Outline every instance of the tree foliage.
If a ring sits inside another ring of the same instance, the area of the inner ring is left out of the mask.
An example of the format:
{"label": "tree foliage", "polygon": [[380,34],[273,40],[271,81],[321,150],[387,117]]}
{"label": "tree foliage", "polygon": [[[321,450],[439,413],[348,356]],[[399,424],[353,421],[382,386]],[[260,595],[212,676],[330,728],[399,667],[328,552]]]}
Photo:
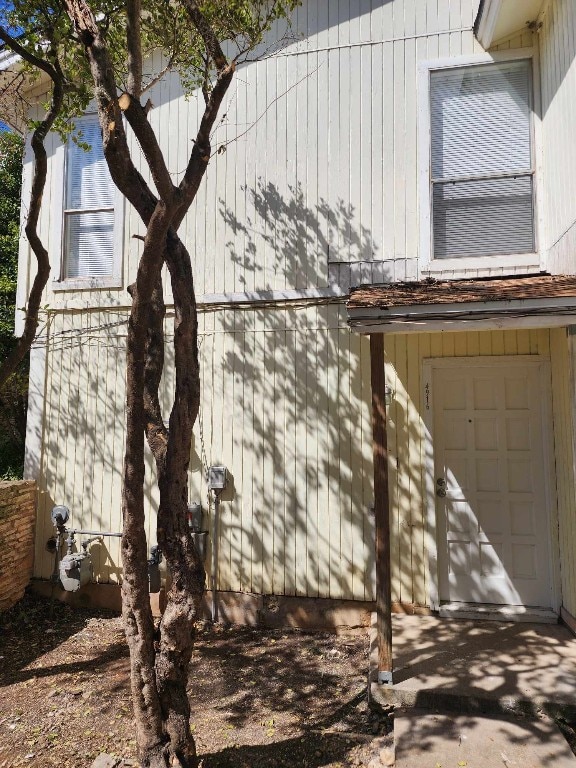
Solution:
{"label": "tree foliage", "polygon": [[[194,640],[194,622],[199,616],[205,583],[204,566],[187,524],[188,478],[192,433],[200,402],[200,375],[197,344],[198,326],[191,256],[177,233],[215,154],[211,142],[220,107],[238,66],[258,47],[276,20],[287,16],[300,0],[129,0],[124,4],[86,0],[14,0],[13,8],[0,21],[0,38],[18,55],[28,83],[42,80],[47,96],[45,117],[32,124],[32,146],[36,162],[26,234],[39,264],[28,305],[23,347],[30,344],[37,328],[42,291],[48,279],[50,256],[38,235],[37,225],[47,167],[44,138],[52,127],[65,137],[73,128],[73,121],[93,98],[98,110],[104,153],[112,179],[139,216],[146,230],[135,279],[128,289],[132,298],[127,337],[126,447],[124,461],[122,504],[123,615],[131,662],[131,683],[140,758],[145,768],[192,767],[199,764],[189,722],[191,710],[185,689]],[[163,148],[150,123],[144,97],[147,88],[165,73],[149,70],[150,53],[161,48],[167,68],[179,73],[186,95],[194,93],[205,102],[184,172],[177,182],[168,171]],[[144,516],[144,437],[148,442],[155,461],[158,490],[157,537],[172,576],[165,612],[155,634],[148,595],[147,543]],[[165,359],[164,323],[166,314],[161,269],[167,265],[174,307],[173,338],[176,389],[169,414],[163,414],[158,393]],[[135,133],[138,149],[132,149],[127,139],[126,124]],[[142,162],[147,166],[153,185],[137,170]]]}
{"label": "tree foliage", "polygon": [[[20,214],[20,200],[23,142],[17,134],[6,131],[0,133],[0,360],[4,359],[15,346],[14,325]],[[0,478],[21,477],[25,432],[27,385],[27,366],[25,365],[10,377],[2,391],[0,398]]]}
{"label": "tree foliage", "polygon": [[16,285],[20,211],[20,200],[23,142],[17,134],[6,131],[0,133],[0,303],[0,356],[4,357],[13,342],[15,297]]}

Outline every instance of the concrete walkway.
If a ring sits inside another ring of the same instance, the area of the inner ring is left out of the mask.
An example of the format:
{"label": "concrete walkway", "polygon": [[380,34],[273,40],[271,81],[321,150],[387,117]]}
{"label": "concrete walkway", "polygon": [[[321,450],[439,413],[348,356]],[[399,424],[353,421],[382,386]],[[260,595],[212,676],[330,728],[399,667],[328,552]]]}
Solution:
{"label": "concrete walkway", "polygon": [[[566,627],[559,625],[459,620],[428,617],[394,615],[393,621],[394,686],[389,689],[372,683],[371,690],[377,699],[402,706],[439,709],[445,711],[536,715],[543,711],[553,716],[560,714],[576,722],[576,639]],[[376,659],[375,630],[372,630],[371,679],[375,680],[374,669]]]}
{"label": "concrete walkway", "polygon": [[476,621],[398,615],[393,617],[394,686],[390,687],[375,684],[377,656],[375,630],[372,631],[371,668],[371,695],[375,702],[396,707],[394,732],[397,768],[493,768],[576,768],[576,760],[561,732],[550,717],[561,716],[572,722],[576,722],[576,638],[562,625]]}
{"label": "concrete walkway", "polygon": [[468,768],[576,768],[576,758],[554,722],[545,717],[534,719],[525,718],[513,720],[509,718],[437,714],[416,710],[399,713],[395,719],[394,732],[396,760],[395,768],[458,768],[464,766]]}

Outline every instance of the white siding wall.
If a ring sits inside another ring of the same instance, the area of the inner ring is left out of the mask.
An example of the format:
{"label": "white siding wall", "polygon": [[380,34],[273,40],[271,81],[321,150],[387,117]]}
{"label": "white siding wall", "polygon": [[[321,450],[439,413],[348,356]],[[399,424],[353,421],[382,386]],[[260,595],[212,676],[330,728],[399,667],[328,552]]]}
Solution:
{"label": "white siding wall", "polygon": [[[471,30],[479,0],[309,0],[296,14],[294,31],[306,35],[266,61],[240,68],[214,142],[237,140],[211,162],[199,198],[181,229],[192,255],[198,294],[325,287],[333,280],[403,280],[418,276],[417,73],[419,60],[481,52]],[[192,455],[190,500],[206,504],[207,492],[202,480],[202,462],[226,464],[232,474],[232,487],[223,497],[220,531],[219,587],[224,589],[331,597],[372,598],[373,559],[371,442],[368,344],[347,330],[341,305],[214,310],[201,313],[202,417],[196,429]],[[29,466],[39,461],[41,493],[37,531],[36,575],[50,576],[53,561],[43,548],[53,531],[48,515],[54,502],[70,505],[73,525],[114,531],[120,527],[120,491],[124,433],[124,354],[127,295],[125,288],[134,277],[143,226],[129,210],[124,236],[123,289],[47,293],[53,310],[40,343],[46,358],[46,398],[31,428],[39,447]],[[501,339],[503,354],[535,348],[549,339],[545,333],[435,335],[389,340],[386,360],[396,397],[391,413],[391,454],[411,461],[412,475],[392,470],[395,555],[394,598],[427,603],[426,559],[421,482],[422,447],[418,385],[422,357],[431,354],[496,354],[494,347]],[[169,78],[153,90],[150,120],[168,154],[168,167],[179,179],[198,123],[199,101],[183,99],[176,78]],[[116,581],[121,573],[118,545],[113,540],[100,549],[95,564],[99,580]],[[61,180],[50,177],[41,227],[46,239],[50,230],[50,199]],[[556,107],[552,82],[546,88],[544,124]],[[560,152],[551,146],[554,128],[545,129],[545,158]],[[557,233],[570,223],[570,214],[557,212]],[[167,362],[166,405],[173,371]],[[151,487],[146,497],[151,511],[156,499]],[[519,48],[530,43],[525,35],[512,43]],[[565,189],[572,183],[566,170]]]}
{"label": "white siding wall", "polygon": [[[480,52],[472,28],[479,0],[306,0],[295,16],[292,32],[296,39],[273,57],[240,67],[226,102],[223,119],[214,136],[214,146],[230,141],[226,153],[214,156],[197,201],[183,225],[181,234],[193,255],[198,294],[270,289],[323,287],[336,280],[347,286],[352,262],[353,280],[402,280],[417,277],[418,233],[417,152],[417,68],[420,60]],[[183,98],[177,77],[168,77],[150,93],[154,108],[148,116],[167,154],[168,166],[177,181],[182,176],[202,105],[202,97]],[[49,292],[46,300],[59,306],[91,307],[127,305],[128,295],[122,290]],[[144,229],[133,212],[129,212],[124,240],[124,288],[133,279],[141,243],[133,237]],[[63,182],[60,176],[50,180],[43,221],[45,232],[51,228],[49,198]],[[159,54],[150,67],[163,65]]]}
{"label": "white siding wall", "polygon": [[576,6],[573,0],[554,0],[548,4],[539,36],[541,73],[543,144],[543,192],[541,203],[544,207],[545,227],[543,247],[547,255],[547,269],[554,273],[574,274],[576,270],[576,150],[574,139],[574,126],[576,122],[576,105],[574,97],[576,90]]}
{"label": "white siding wall", "polygon": [[[222,498],[219,532],[219,587],[226,590],[362,599],[371,599],[373,548],[372,518],[367,513],[372,502],[369,346],[367,340],[347,331],[343,306],[335,305],[295,309],[216,311],[201,314],[202,410],[196,428],[191,459],[190,499],[208,506],[203,464],[226,464],[231,474],[231,485]],[[107,311],[56,314],[39,343],[46,352],[46,387],[43,446],[40,460],[40,496],[35,575],[49,577],[54,561],[44,548],[53,531],[49,512],[55,503],[67,504],[72,512],[71,527],[118,532],[121,525],[120,500],[124,423],[126,313]],[[116,581],[120,573],[119,543],[113,539],[92,547],[98,581]],[[156,495],[151,483],[147,490],[149,540],[153,544]],[[173,369],[168,366],[163,399],[168,406]]]}
{"label": "white siding wall", "polygon": [[[215,133],[215,144],[231,141],[225,154],[214,158],[196,205],[184,224],[184,238],[193,253],[199,293],[273,289],[323,287],[337,279],[347,286],[351,263],[366,262],[364,270],[355,266],[354,279],[401,280],[417,277],[418,236],[417,177],[417,61],[440,56],[472,53],[480,49],[471,32],[478,0],[308,1],[296,12],[292,34],[303,38],[267,60],[240,68],[225,108],[226,118]],[[188,126],[189,134],[174,135],[171,171],[182,171],[203,100],[183,101],[174,78],[158,88],[163,95],[151,98],[158,106],[150,115],[160,131],[166,126]]]}

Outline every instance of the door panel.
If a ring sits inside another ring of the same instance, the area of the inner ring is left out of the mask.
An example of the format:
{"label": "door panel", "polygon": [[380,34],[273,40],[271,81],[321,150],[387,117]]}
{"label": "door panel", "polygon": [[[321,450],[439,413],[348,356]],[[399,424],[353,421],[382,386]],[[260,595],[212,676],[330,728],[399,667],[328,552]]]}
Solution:
{"label": "door panel", "polygon": [[478,365],[471,360],[465,370],[447,367],[433,369],[435,480],[438,526],[439,583],[441,600],[550,607],[551,599],[548,510],[546,504],[540,376],[543,363]]}

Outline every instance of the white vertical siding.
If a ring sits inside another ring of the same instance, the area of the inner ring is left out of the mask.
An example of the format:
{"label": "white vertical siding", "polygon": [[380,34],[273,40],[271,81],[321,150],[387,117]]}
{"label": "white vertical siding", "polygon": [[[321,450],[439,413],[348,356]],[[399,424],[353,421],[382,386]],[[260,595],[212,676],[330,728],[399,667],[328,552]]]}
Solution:
{"label": "white vertical siding", "polygon": [[[371,483],[371,436],[369,395],[364,377],[369,369],[368,340],[351,335],[345,325],[341,306],[294,309],[227,311],[204,314],[202,350],[203,380],[202,419],[205,452],[208,463],[224,462],[233,476],[232,488],[223,493],[219,537],[219,588],[267,593],[371,599],[371,527],[367,516]],[[193,462],[192,498],[206,497],[200,462]],[[203,443],[197,430],[195,452]]]}
{"label": "white vertical siding", "polygon": [[[295,31],[306,34],[269,59],[240,68],[225,106],[226,117],[215,134],[215,143],[230,141],[227,151],[213,158],[196,204],[182,225],[182,235],[191,252],[198,294],[327,286],[331,272],[353,269],[358,279],[403,280],[417,275],[418,239],[416,74],[420,60],[479,52],[471,30],[478,0],[308,1],[296,13]],[[192,450],[190,499],[207,504],[203,462],[225,464],[231,472],[231,486],[223,496],[218,533],[220,589],[363,599],[372,598],[373,553],[372,484],[369,347],[366,340],[348,333],[342,306],[205,310],[201,315],[202,407]],[[71,506],[74,525],[114,530],[120,527],[120,489],[124,434],[124,350],[127,295],[124,289],[47,294],[59,311],[51,313],[47,355],[43,454],[36,565],[37,575],[49,576],[53,564],[43,547],[52,530],[48,514],[54,502]],[[420,403],[421,359],[432,356],[548,353],[551,348],[548,330],[400,336],[386,340],[387,377],[396,395],[390,413],[391,495],[393,509],[394,599],[424,604],[428,601],[424,507],[424,447]],[[554,147],[553,138],[573,74],[573,64],[554,65],[561,46],[557,32],[570,22],[571,4],[557,2],[564,16],[542,31],[544,154],[548,164],[544,184],[548,245],[571,224],[571,148],[568,134]],[[199,116],[199,99],[184,100],[176,77],[168,77],[153,90],[150,120],[167,150],[170,170],[180,178]],[[134,278],[143,227],[129,209],[124,240],[124,287]],[[564,423],[568,400],[560,385],[564,347],[560,332],[553,333],[555,424]],[[95,561],[98,579],[116,581],[121,570],[117,541],[105,542]],[[569,526],[574,503],[568,481],[559,479],[559,508]],[[173,369],[168,359],[164,399],[167,406],[173,382]],[[554,209],[553,185],[566,191],[566,203]],[[556,447],[558,462],[570,442],[559,430]],[[51,222],[46,205],[41,230],[47,237]],[[153,511],[155,496],[151,485],[147,492],[148,511]]]}
{"label": "white vertical siding", "polygon": [[[190,499],[208,507],[203,465],[225,463],[232,482],[222,497],[218,535],[219,553],[218,586],[224,590],[364,599],[372,598],[372,531],[367,509],[371,501],[371,439],[369,377],[369,347],[366,339],[348,333],[341,305],[295,309],[222,311],[201,314],[202,407],[192,446]],[[56,502],[70,506],[72,527],[92,530],[119,531],[121,526],[121,481],[124,423],[126,314],[107,311],[56,314],[47,341],[47,401],[35,572],[36,576],[49,577],[54,560],[45,550],[45,542],[53,532],[49,511]],[[118,540],[108,539],[92,546],[97,581],[116,582],[121,573]],[[148,452],[147,510],[149,543],[154,543],[154,512],[157,496],[152,480],[152,461]],[[173,383],[173,367],[169,365],[164,378],[163,404],[167,408]],[[213,527],[213,508],[206,520]]]}
{"label": "white vertical siding", "polygon": [[[208,507],[203,468],[209,464],[225,463],[230,472],[231,484],[223,495],[218,536],[219,550],[218,587],[224,590],[359,599],[372,598],[373,561],[372,476],[370,408],[370,360],[367,339],[348,333],[341,305],[212,311],[201,313],[202,404],[191,453],[190,498]],[[42,343],[46,345],[46,396],[35,575],[49,577],[54,562],[43,547],[53,531],[49,511],[56,502],[70,506],[74,528],[120,530],[125,384],[124,380],[125,314],[109,311],[56,314]],[[394,393],[389,413],[389,435],[394,599],[405,603],[428,604],[424,432],[421,404],[421,362],[428,357],[531,354],[550,355],[552,364],[553,427],[564,605],[574,612],[574,560],[570,548],[575,509],[566,334],[559,329],[401,335],[386,337],[386,378]],[[103,545],[93,544],[97,580],[115,582],[121,575],[118,541],[105,540]],[[156,495],[150,470],[146,491],[149,542],[153,544]],[[167,366],[162,400],[167,407],[173,385],[173,366]],[[205,520],[212,531],[213,507]]]}
{"label": "white vertical siding", "polygon": [[547,255],[547,269],[554,273],[574,274],[576,270],[574,256],[576,249],[576,149],[573,138],[576,113],[574,94],[576,90],[576,5],[570,0],[555,0],[548,4],[543,20],[543,25],[539,33],[542,107],[542,150],[543,182],[540,202],[544,209],[544,234],[542,245]]}
{"label": "white vertical siding", "polygon": [[[419,61],[436,56],[470,54],[480,49],[471,31],[479,0],[342,0],[306,0],[295,14],[291,42],[274,55],[240,67],[222,111],[223,117],[214,134],[214,148],[227,142],[227,152],[213,156],[196,203],[182,226],[182,236],[192,254],[198,294],[273,289],[327,287],[332,272],[349,281],[349,264],[364,263],[354,271],[354,279],[402,280],[416,276],[418,251],[417,143],[417,95],[416,74]],[[175,180],[181,179],[203,104],[200,94],[186,101],[176,76],[167,76],[151,90],[150,122],[157,134]],[[123,287],[119,289],[50,292],[46,300],[59,306],[123,306],[129,302],[125,288],[134,278],[141,242],[133,237],[144,230],[133,210],[127,210],[124,236]],[[41,226],[46,236],[52,227],[49,199],[63,181],[50,177]],[[157,53],[148,64],[151,71],[164,65],[163,57]],[[129,139],[138,160],[137,143]],[[137,159],[146,179],[150,176]]]}

